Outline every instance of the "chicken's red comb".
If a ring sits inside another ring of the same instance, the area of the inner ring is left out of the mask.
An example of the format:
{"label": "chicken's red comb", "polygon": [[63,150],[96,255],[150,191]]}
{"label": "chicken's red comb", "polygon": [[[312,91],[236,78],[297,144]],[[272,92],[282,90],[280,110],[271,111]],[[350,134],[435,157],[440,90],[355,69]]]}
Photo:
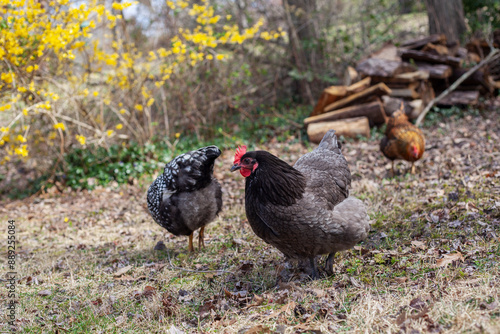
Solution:
{"label": "chicken's red comb", "polygon": [[244,144],[243,146],[239,146],[236,151],[234,160],[234,164],[235,164],[239,163],[241,158],[246,152],[247,147]]}

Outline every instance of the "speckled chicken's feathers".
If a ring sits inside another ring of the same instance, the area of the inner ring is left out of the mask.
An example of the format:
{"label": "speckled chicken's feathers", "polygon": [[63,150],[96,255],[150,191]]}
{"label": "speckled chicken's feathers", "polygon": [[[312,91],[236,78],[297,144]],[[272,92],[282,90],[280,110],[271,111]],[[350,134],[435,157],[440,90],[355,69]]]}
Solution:
{"label": "speckled chicken's feathers", "polygon": [[148,208],[154,220],[172,233],[186,235],[191,234],[193,230],[202,226],[214,219],[216,214],[220,211],[222,204],[220,185],[213,176],[214,161],[222,152],[215,146],[209,146],[182,154],[166,164],[164,171],[150,186],[147,196]]}

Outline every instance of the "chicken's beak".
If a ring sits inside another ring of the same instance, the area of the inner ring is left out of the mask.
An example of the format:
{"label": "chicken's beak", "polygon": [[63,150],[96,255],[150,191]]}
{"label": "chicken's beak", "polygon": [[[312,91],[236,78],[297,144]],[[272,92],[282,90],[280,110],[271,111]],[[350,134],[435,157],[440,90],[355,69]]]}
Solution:
{"label": "chicken's beak", "polygon": [[237,170],[241,169],[241,166],[237,164],[235,164],[231,167],[230,171],[233,172]]}

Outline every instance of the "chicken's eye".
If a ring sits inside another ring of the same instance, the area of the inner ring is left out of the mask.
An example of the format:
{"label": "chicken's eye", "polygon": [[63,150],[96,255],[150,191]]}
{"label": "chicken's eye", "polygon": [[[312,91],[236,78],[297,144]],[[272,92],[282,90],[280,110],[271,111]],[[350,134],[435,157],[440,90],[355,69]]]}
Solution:
{"label": "chicken's eye", "polygon": [[250,164],[251,163],[251,159],[249,158],[245,158],[244,161],[245,164]]}

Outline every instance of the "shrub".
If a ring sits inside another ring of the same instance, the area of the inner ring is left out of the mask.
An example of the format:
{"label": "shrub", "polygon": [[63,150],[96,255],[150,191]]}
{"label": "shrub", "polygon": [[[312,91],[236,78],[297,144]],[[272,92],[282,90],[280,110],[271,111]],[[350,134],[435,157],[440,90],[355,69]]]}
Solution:
{"label": "shrub", "polygon": [[[166,1],[174,16],[182,14],[192,20],[177,30],[167,46],[148,49],[144,46],[140,49],[132,42],[123,11],[135,2],[113,3],[107,6],[96,0],[85,2],[51,1],[49,6],[34,0],[0,1],[2,16],[0,27],[0,39],[6,42],[0,52],[0,122],[0,159],[3,164],[18,159],[26,161],[30,158],[50,163],[55,156],[62,157],[69,147],[102,147],[134,141],[143,146],[154,136],[171,138],[171,128],[181,126],[190,130],[193,123],[212,124],[215,120],[214,114],[222,108],[216,101],[210,101],[215,107],[207,108],[208,112],[194,115],[196,96],[203,96],[204,91],[196,91],[197,69],[201,68],[207,79],[220,80],[223,75],[228,86],[236,85],[252,74],[243,65],[235,69],[236,61],[226,66],[223,60],[239,56],[227,47],[278,39],[284,34],[280,31],[263,31],[264,19],[257,20],[245,30],[230,22],[231,17],[217,14],[215,8],[205,0],[191,4],[186,1]],[[186,88],[186,81],[193,86],[196,94]],[[226,103],[238,96],[223,99]]]}

